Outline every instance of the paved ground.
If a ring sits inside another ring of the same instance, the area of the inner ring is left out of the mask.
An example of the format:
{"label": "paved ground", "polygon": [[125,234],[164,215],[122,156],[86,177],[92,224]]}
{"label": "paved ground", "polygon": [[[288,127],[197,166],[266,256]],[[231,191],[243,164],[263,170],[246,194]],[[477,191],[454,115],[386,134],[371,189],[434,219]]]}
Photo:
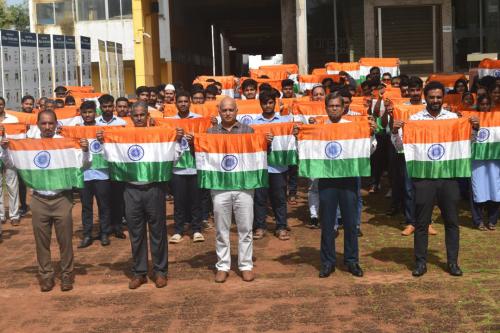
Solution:
{"label": "paved ground", "polygon": [[[157,290],[151,282],[134,291],[127,288],[130,259],[130,241],[113,239],[111,246],[104,248],[97,242],[88,249],[76,250],[80,235],[79,203],[74,207],[75,229],[76,282],[74,291],[63,293],[59,290],[59,280],[53,292],[41,294],[35,276],[37,270],[29,215],[19,228],[4,224],[4,240],[0,247],[0,332],[260,332],[265,331],[284,332],[500,332],[500,247],[500,231],[480,232],[469,227],[469,213],[464,209],[461,216],[461,245],[460,262],[465,274],[462,278],[454,278],[445,273],[444,231],[436,209],[438,235],[430,239],[429,273],[420,279],[411,278],[413,238],[400,237],[400,217],[389,219],[383,214],[390,203],[380,194],[367,197],[362,219],[364,236],[360,240],[361,264],[365,270],[365,277],[357,280],[347,273],[341,265],[329,279],[318,279],[319,259],[319,230],[306,229],[303,224],[308,215],[305,197],[301,197],[298,206],[289,208],[292,239],[284,243],[269,235],[255,244],[254,256],[257,280],[245,284],[233,270],[227,283],[221,285],[213,283],[213,267],[216,259],[214,249],[214,231],[206,232],[207,242],[194,244],[186,237],[182,243],[169,247],[169,284],[167,288]],[[336,248],[342,263],[342,232]],[[172,206],[168,204],[169,233],[172,229]],[[56,260],[58,251],[54,238],[53,255]],[[236,241],[233,234],[234,254]]]}

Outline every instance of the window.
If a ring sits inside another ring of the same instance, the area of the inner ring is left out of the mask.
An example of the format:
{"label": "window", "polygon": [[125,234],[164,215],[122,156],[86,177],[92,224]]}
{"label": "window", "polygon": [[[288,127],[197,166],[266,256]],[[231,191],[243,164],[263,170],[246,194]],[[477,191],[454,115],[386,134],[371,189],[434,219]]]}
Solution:
{"label": "window", "polygon": [[53,5],[52,3],[40,3],[36,5],[37,24],[55,24],[54,12]]}
{"label": "window", "polygon": [[108,0],[108,15],[109,19],[121,19],[120,8],[120,0]]}
{"label": "window", "polygon": [[102,20],[106,19],[105,4],[105,0],[78,0],[78,20],[82,21],[97,20]]}
{"label": "window", "polygon": [[132,0],[121,0],[122,8],[122,18],[132,18]]}

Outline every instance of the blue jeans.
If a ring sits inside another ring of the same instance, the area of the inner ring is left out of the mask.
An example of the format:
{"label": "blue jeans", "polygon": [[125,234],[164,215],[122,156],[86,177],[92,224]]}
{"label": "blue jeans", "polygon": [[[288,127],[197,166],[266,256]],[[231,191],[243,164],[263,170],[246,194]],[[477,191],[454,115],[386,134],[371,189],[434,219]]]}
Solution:
{"label": "blue jeans", "polygon": [[359,189],[359,178],[339,178],[337,179],[320,179],[319,184],[321,235],[321,244],[320,255],[322,264],[334,266],[336,262],[334,226],[337,215],[337,206],[339,206],[343,217],[342,218],[344,226],[344,263],[358,263],[359,259],[358,240],[356,226],[359,219]]}

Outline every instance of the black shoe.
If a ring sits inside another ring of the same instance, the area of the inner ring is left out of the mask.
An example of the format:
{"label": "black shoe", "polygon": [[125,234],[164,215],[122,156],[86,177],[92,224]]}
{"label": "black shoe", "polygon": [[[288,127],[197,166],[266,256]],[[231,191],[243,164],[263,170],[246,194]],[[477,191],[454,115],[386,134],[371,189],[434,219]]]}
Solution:
{"label": "black shoe", "polygon": [[120,230],[121,231],[118,231],[114,232],[114,236],[117,238],[121,239],[125,239],[127,238],[124,232]]}
{"label": "black shoe", "polygon": [[337,228],[335,231],[334,229],[334,236],[335,240],[339,235],[339,232]]}
{"label": "black shoe", "polygon": [[358,263],[349,263],[347,266],[349,272],[354,276],[358,277],[362,277],[363,275],[363,271],[359,265]]}
{"label": "black shoe", "polygon": [[69,291],[73,289],[73,284],[74,282],[72,277],[70,276],[63,276],[61,279],[61,285],[60,287],[63,292]]}
{"label": "black shoe", "polygon": [[319,229],[320,227],[319,223],[319,219],[315,217],[312,217],[309,222],[308,227],[312,229]]}
{"label": "black shoe", "polygon": [[19,208],[19,213],[20,217],[24,217],[27,213],[29,210],[29,206],[25,206],[27,207],[23,207]]}
{"label": "black shoe", "polygon": [[322,265],[322,266],[319,273],[319,278],[325,278],[329,276],[330,276],[331,273],[335,272],[335,266],[329,265]]}
{"label": "black shoe", "polygon": [[462,276],[463,274],[463,273],[458,265],[459,264],[448,264],[448,270],[450,275],[455,276]]}
{"label": "black shoe", "polygon": [[85,248],[90,246],[93,242],[93,241],[92,237],[88,236],[84,236],[84,237],[81,242],[78,246],[78,248]]}
{"label": "black shoe", "polygon": [[421,264],[417,264],[415,268],[412,273],[412,274],[414,277],[418,277],[422,276],[427,272],[427,268],[425,263],[419,263]]}
{"label": "black shoe", "polygon": [[360,228],[358,228],[357,231],[357,237],[362,237],[363,235],[363,234]]}
{"label": "black shoe", "polygon": [[52,290],[54,288],[55,284],[54,279],[52,278],[47,278],[45,279],[41,279],[40,284],[40,288],[41,292],[48,292]]}
{"label": "black shoe", "polygon": [[396,208],[392,208],[390,209],[386,212],[387,217],[388,216],[397,216],[395,215],[399,214],[399,210]]}
{"label": "black shoe", "polygon": [[107,234],[101,234],[100,239],[101,244],[102,246],[106,246],[110,245],[110,241]]}

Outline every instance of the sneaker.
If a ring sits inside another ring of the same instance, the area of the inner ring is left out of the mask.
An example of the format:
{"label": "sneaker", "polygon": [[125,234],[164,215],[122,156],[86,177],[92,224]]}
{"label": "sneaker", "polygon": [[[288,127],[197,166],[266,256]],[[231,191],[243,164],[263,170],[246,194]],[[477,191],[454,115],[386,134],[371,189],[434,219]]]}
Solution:
{"label": "sneaker", "polygon": [[311,217],[311,218],[308,224],[307,225],[309,228],[314,229],[319,229],[320,227],[319,223],[319,219],[316,217]]}
{"label": "sneaker", "polygon": [[481,222],[477,227],[478,230],[483,231],[487,231],[487,229],[485,225],[483,225],[485,224]]}
{"label": "sneaker", "polygon": [[410,224],[405,227],[405,228],[401,233],[402,236],[409,236],[414,233],[415,229],[416,228],[412,225]]}
{"label": "sneaker", "polygon": [[428,234],[431,235],[437,235],[438,233],[433,227],[432,225],[429,225],[428,230]]}
{"label": "sneaker", "polygon": [[183,239],[182,235],[178,234],[174,234],[169,240],[169,243],[175,244],[180,243]]}
{"label": "sneaker", "polygon": [[204,242],[205,240],[204,236],[199,232],[195,232],[193,235],[193,242]]}
{"label": "sneaker", "polygon": [[210,230],[214,228],[213,224],[209,221],[207,220],[203,220],[202,223],[202,227],[207,230]]}

